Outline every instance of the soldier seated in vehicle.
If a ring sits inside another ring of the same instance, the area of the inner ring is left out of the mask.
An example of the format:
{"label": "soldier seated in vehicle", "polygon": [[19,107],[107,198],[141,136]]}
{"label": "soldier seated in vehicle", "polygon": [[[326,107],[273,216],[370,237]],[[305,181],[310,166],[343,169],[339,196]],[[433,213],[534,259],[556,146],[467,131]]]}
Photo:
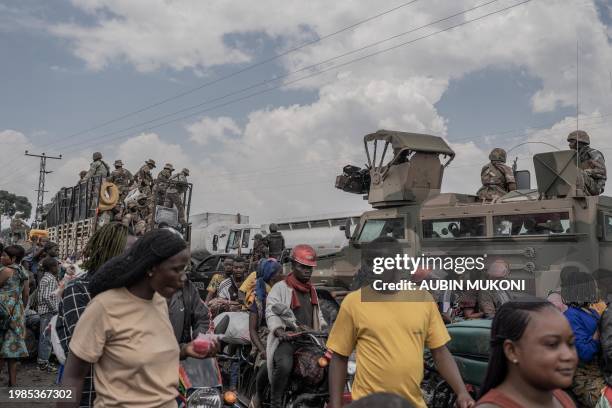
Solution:
{"label": "soldier seated in vehicle", "polygon": [[570,149],[577,151],[578,157],[578,166],[580,170],[580,182],[583,186],[584,193],[587,195],[599,195],[603,193],[607,176],[604,155],[599,151],[590,147],[590,138],[587,132],[581,130],[577,130],[570,133],[567,138]]}
{"label": "soldier seated in vehicle", "polygon": [[511,191],[516,190],[516,181],[512,169],[506,165],[506,150],[499,148],[494,148],[489,155],[490,162],[481,168],[481,179],[483,186],[478,190],[477,195],[481,200],[490,201],[494,200],[506,194]]}

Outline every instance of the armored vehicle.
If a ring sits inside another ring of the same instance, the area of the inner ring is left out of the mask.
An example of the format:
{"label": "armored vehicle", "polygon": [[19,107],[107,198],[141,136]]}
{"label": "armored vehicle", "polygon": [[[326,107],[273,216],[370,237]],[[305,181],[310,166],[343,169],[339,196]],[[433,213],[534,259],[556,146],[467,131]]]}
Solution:
{"label": "armored vehicle", "polygon": [[[364,137],[367,162],[366,170],[347,166],[336,180],[336,187],[348,192],[364,195],[374,209],[362,214],[352,235],[345,230],[350,243],[340,251],[323,257],[313,275],[314,280],[332,287],[350,289],[361,264],[361,246],[380,236],[391,236],[404,243],[412,257],[483,257],[489,262],[500,259],[506,261],[511,279],[525,280],[525,293],[543,296],[559,286],[560,271],[566,266],[575,266],[586,272],[607,268],[612,261],[612,198],[605,196],[587,196],[582,188],[574,150],[538,153],[533,157],[537,183],[537,189],[530,189],[528,185],[530,175],[520,172],[518,189],[493,201],[480,201],[476,195],[456,193],[441,193],[440,189],[444,172],[456,154],[441,137],[421,134],[381,130]],[[456,271],[437,271],[447,275],[456,276]]]}

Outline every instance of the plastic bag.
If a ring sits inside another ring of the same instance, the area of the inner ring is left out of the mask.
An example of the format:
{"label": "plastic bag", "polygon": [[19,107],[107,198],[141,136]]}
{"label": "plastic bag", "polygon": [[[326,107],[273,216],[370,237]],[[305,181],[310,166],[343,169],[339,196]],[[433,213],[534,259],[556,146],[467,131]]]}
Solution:
{"label": "plastic bag", "polygon": [[223,334],[223,342],[230,344],[250,344],[249,323],[249,312],[224,312],[215,317],[214,322],[215,326],[219,325],[226,315],[229,317],[229,323],[224,333],[217,333],[219,334]]}

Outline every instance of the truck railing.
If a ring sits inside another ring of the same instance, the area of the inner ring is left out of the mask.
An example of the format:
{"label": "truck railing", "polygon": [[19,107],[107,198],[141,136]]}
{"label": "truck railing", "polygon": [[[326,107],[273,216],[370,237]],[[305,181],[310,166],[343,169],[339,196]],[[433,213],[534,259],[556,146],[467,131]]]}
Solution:
{"label": "truck railing", "polygon": [[96,177],[92,177],[72,187],[64,187],[55,195],[50,206],[47,211],[45,220],[47,228],[53,227],[64,224],[89,219],[95,217],[99,202],[99,197],[101,185],[103,180],[101,175]]}

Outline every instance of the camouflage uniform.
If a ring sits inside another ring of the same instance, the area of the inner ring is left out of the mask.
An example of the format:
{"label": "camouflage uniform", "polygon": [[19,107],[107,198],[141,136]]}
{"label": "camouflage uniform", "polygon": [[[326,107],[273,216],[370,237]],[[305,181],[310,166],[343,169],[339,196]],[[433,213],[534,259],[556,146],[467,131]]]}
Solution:
{"label": "camouflage uniform", "polygon": [[478,190],[477,194],[480,199],[489,201],[500,197],[511,191],[516,189],[516,183],[512,169],[505,164],[506,160],[506,152],[502,149],[496,148],[489,154],[490,163],[486,164],[481,170],[481,179],[483,186]]}
{"label": "camouflage uniform", "polygon": [[590,139],[588,133],[583,131],[579,130],[570,133],[567,138],[568,142],[575,142],[573,149],[578,151],[578,157],[579,167],[581,171],[579,183],[583,185],[584,193],[588,195],[599,195],[603,193],[607,177],[607,173],[604,156],[601,152],[590,147]]}
{"label": "camouflage uniform", "polygon": [[187,189],[188,184],[187,180],[187,176],[189,176],[189,170],[184,168],[181,172],[175,175],[170,179],[171,183],[166,192],[164,206],[171,208],[175,205],[178,211],[178,217],[179,221],[182,225],[186,224],[184,204],[182,200],[182,197]]}
{"label": "camouflage uniform", "polygon": [[93,153],[93,161],[90,165],[90,168],[85,177],[85,179],[98,176],[107,177],[109,176],[109,166],[102,160],[102,156],[99,152]]}
{"label": "camouflage uniform", "polygon": [[155,161],[150,159],[139,169],[134,178],[134,182],[136,186],[142,194],[149,196],[152,194],[153,178],[151,172],[152,168],[155,168]]}
{"label": "camouflage uniform", "polygon": [[117,185],[120,193],[120,198],[119,200],[121,204],[126,197],[129,190],[133,182],[133,176],[127,169],[123,168],[123,164],[120,160],[116,160],[114,164],[116,169],[113,171],[108,179],[111,182]]}
{"label": "camouflage uniform", "polygon": [[168,182],[170,179],[174,170],[172,164],[167,163],[162,171],[158,175],[156,181],[155,190],[155,194],[156,198],[155,201],[156,205],[163,205],[165,201],[166,192],[169,186]]}

